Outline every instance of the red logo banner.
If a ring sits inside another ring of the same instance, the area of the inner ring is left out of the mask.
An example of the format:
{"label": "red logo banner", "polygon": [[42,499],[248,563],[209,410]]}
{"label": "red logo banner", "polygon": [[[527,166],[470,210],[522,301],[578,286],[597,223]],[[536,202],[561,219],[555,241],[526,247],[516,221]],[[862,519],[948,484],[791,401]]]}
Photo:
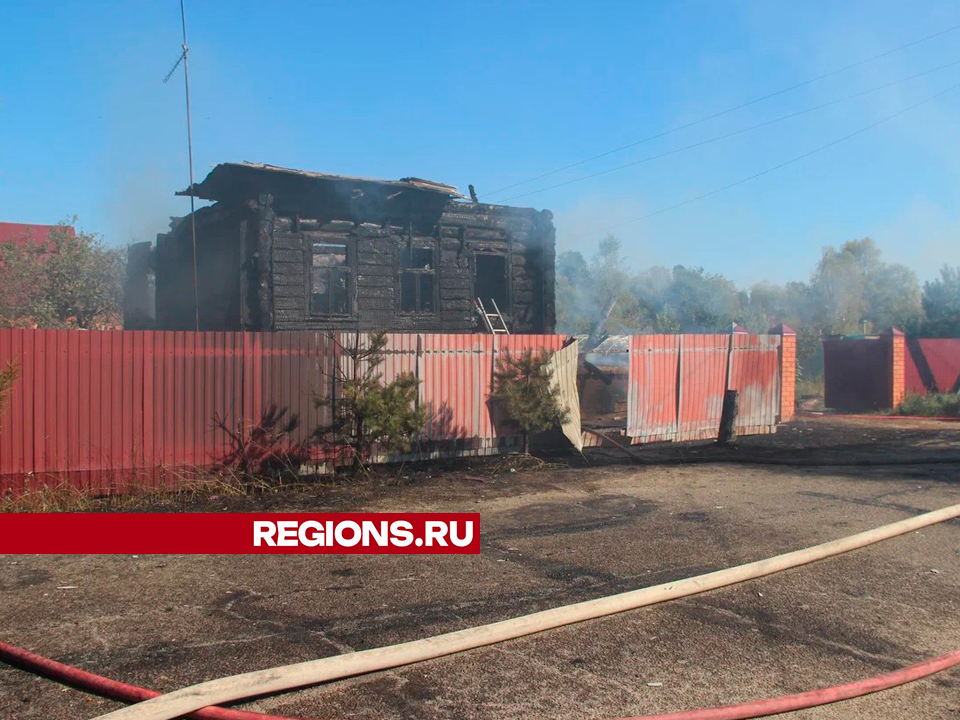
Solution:
{"label": "red logo banner", "polygon": [[0,553],[23,554],[425,554],[470,554],[479,552],[477,533],[479,514],[423,513],[67,513],[13,513],[0,515]]}

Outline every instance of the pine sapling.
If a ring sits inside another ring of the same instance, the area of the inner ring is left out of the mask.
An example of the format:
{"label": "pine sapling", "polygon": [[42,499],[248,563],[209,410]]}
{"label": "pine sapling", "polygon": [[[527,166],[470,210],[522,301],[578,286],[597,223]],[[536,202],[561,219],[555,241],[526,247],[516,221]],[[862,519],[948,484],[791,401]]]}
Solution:
{"label": "pine sapling", "polygon": [[346,373],[337,365],[335,398],[319,398],[316,405],[330,408],[332,418],[330,424],[318,427],[314,433],[315,441],[330,448],[337,454],[345,450],[349,453],[354,469],[362,470],[370,460],[376,448],[391,454],[407,450],[426,425],[426,411],[417,404],[419,381],[412,373],[402,373],[389,382],[384,382],[379,367],[383,363],[386,351],[387,337],[385,333],[371,334],[365,343],[358,332],[353,347],[341,347],[341,351],[349,358],[351,372]]}
{"label": "pine sapling", "polygon": [[569,411],[561,405],[559,389],[552,385],[552,371],[548,364],[551,354],[545,351],[535,352],[529,349],[517,354],[504,354],[498,358],[494,376],[494,389],[491,400],[501,405],[507,417],[519,427],[522,433],[524,453],[529,455],[529,439],[531,433],[544,431],[560,425],[566,420]]}

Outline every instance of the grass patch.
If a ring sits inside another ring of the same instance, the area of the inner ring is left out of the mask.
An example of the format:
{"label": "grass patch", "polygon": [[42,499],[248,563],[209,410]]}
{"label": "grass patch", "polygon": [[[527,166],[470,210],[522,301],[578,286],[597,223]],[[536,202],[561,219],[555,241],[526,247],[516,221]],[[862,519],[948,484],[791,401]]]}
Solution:
{"label": "grass patch", "polygon": [[218,472],[179,474],[173,487],[139,487],[135,484],[125,487],[123,493],[94,492],[76,487],[68,481],[51,477],[44,479],[36,478],[28,481],[20,491],[0,493],[0,513],[134,512],[146,508],[165,506],[173,510],[221,498],[238,498],[276,493],[287,489],[302,487],[310,483],[299,480],[286,482],[283,478],[271,479],[251,476],[229,471]]}
{"label": "grass patch", "polygon": [[0,496],[0,513],[14,512],[37,513],[64,512],[87,512],[94,509],[97,499],[82,490],[75,487],[65,481],[54,484],[41,483],[33,487],[28,483],[21,493],[16,495],[9,493]]}
{"label": "grass patch", "polygon": [[933,417],[960,417],[960,396],[952,393],[941,393],[943,394],[907,395],[904,399],[891,413],[894,414]]}
{"label": "grass patch", "polygon": [[798,378],[796,382],[796,397],[799,399],[822,398],[824,393],[823,375],[810,378]]}

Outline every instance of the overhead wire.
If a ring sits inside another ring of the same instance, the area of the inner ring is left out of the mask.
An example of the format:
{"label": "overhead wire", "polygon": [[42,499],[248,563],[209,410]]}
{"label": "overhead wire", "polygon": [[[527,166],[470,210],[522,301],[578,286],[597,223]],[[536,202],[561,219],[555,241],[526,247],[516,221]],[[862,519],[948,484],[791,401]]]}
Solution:
{"label": "overhead wire", "polygon": [[960,82],[920,101],[823,145],[782,162],[723,186],[682,201],[635,218],[629,219],[611,226],[600,232],[605,233],[626,225],[645,220],[650,218],[694,203],[764,176],[817,154],[864,133],[880,125],[890,121],[951,92],[960,87]]}
{"label": "overhead wire", "polygon": [[909,76],[810,107],[742,128],[670,150],[645,157],[607,169],[508,197],[499,202],[505,203],[521,198],[588,180],[693,149],[772,125],[880,91],[960,64],[960,59]]}
{"label": "overhead wire", "polygon": [[953,32],[960,29],[960,23],[944,29],[834,70],[805,80],[717,112],[715,112],[675,127],[620,146],[526,179],[492,190],[484,195],[488,196],[495,195],[509,189],[545,178],[608,156],[698,125],[823,80],[840,74]]}

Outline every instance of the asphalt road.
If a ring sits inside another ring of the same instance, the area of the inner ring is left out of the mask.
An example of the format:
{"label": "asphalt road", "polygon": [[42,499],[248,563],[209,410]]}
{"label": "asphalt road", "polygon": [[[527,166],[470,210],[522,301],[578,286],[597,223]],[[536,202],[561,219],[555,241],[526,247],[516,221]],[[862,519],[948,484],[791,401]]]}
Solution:
{"label": "asphalt road", "polygon": [[[722,464],[645,467],[611,465],[595,468],[502,473],[481,484],[451,472],[404,487],[332,489],[271,498],[271,510],[290,509],[480,511],[482,552],[474,556],[0,556],[0,639],[117,679],[166,690],[238,672],[399,642],[739,564],[865,530],[960,501],[960,464],[881,467],[801,467]],[[442,659],[250,702],[244,708],[306,718],[522,718],[526,719],[612,718],[751,700],[870,677],[960,647],[960,523],[952,521],[852,553],[752,582]],[[792,714],[792,718],[960,718],[960,669],[906,686],[842,704]],[[3,666],[0,670],[0,717],[51,720],[93,717],[118,705]],[[889,440],[899,457],[935,448],[960,451],[960,423]],[[769,443],[834,437],[826,424],[800,424]],[[866,449],[882,446],[872,425],[847,427]]]}

